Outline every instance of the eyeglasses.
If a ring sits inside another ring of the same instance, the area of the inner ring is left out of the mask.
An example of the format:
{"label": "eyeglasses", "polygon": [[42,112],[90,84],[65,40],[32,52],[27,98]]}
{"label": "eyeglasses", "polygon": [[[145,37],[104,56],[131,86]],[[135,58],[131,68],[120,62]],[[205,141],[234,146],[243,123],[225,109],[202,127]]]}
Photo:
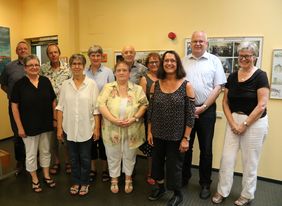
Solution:
{"label": "eyeglasses", "polygon": [[29,64],[31,65],[26,65],[26,67],[31,68],[35,67],[36,68],[41,66],[38,64]]}
{"label": "eyeglasses", "polygon": [[174,59],[166,59],[165,58],[164,63],[170,63],[168,62],[175,63],[176,63],[176,60]]}
{"label": "eyeglasses", "polygon": [[191,41],[191,43],[196,44],[198,43],[201,44],[205,43],[205,41],[201,40],[198,41],[194,40],[195,41]]}
{"label": "eyeglasses", "polygon": [[161,62],[157,61],[150,61],[152,62],[147,62],[152,65],[154,64],[157,65]]}
{"label": "eyeglasses", "polygon": [[254,56],[252,55],[240,55],[237,57],[241,60],[245,59],[248,60],[252,58]]}
{"label": "eyeglasses", "polygon": [[72,62],[71,67],[82,66],[83,66],[83,64],[79,62],[80,63],[73,63]]}

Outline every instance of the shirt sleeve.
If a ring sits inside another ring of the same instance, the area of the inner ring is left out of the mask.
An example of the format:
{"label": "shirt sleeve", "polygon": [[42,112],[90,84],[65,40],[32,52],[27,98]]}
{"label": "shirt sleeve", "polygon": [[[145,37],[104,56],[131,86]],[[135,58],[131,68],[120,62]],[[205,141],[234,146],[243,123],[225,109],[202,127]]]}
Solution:
{"label": "shirt sleeve", "polygon": [[149,102],[148,101],[146,95],[143,90],[141,86],[137,85],[136,85],[138,88],[138,95],[137,95],[139,106],[147,106]]}
{"label": "shirt sleeve", "polygon": [[217,57],[215,57],[214,60],[214,65],[216,70],[215,73],[214,83],[214,87],[218,85],[224,85],[226,82],[226,75],[225,75],[223,67],[221,62],[219,58]]}
{"label": "shirt sleeve", "polygon": [[110,94],[111,90],[111,86],[109,85],[110,83],[106,84],[105,85],[100,93],[98,97],[97,104],[97,106],[98,108],[102,106],[106,106],[107,104],[108,97]]}
{"label": "shirt sleeve", "polygon": [[270,88],[269,83],[266,72],[265,72],[261,70],[259,71],[261,71],[259,75],[258,76],[257,85],[256,83],[257,89],[264,88],[262,87]]}
{"label": "shirt sleeve", "polygon": [[109,71],[108,79],[108,83],[115,81],[115,78],[112,70]]}
{"label": "shirt sleeve", "polygon": [[20,87],[21,89],[20,84],[20,83],[21,82],[17,81],[14,86],[12,91],[11,98],[11,102],[15,103],[19,103],[20,101]]}
{"label": "shirt sleeve", "polygon": [[4,69],[1,74],[0,79],[0,84],[6,86],[8,85],[8,79],[7,72],[7,68],[5,65]]}
{"label": "shirt sleeve", "polygon": [[65,92],[67,84],[67,81],[63,82],[62,86],[61,86],[59,98],[56,108],[56,110],[63,111],[65,102]]}

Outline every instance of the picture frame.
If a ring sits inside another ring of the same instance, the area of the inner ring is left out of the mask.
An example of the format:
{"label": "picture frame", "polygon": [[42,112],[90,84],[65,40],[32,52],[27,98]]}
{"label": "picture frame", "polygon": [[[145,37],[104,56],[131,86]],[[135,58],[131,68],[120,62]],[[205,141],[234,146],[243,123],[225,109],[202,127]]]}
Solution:
{"label": "picture frame", "polygon": [[[226,76],[227,76],[231,73],[238,70],[239,69],[237,48],[240,43],[244,41],[247,41],[254,42],[257,44],[259,52],[255,65],[259,68],[261,67],[262,58],[263,38],[262,36],[259,36],[255,37],[212,37],[208,38],[208,46],[207,51],[217,56],[218,56],[222,63]],[[185,56],[187,56],[192,53],[191,44],[191,40],[190,38],[186,38],[184,42]]]}
{"label": "picture frame", "polygon": [[270,87],[270,98],[273,99],[282,99],[282,49],[275,49],[273,50],[272,59],[272,70]]}
{"label": "picture frame", "polygon": [[4,27],[0,26],[0,75],[4,69],[5,65],[11,61],[11,55],[10,38],[10,29],[8,27]]}
{"label": "picture frame", "polygon": [[[144,51],[136,51],[135,60],[139,63],[143,64],[145,67],[145,62],[147,57],[149,53],[155,52],[159,54],[161,57],[165,52],[167,50],[148,50]],[[122,53],[121,51],[116,51],[114,52],[115,60],[115,64],[119,61],[123,60]]]}

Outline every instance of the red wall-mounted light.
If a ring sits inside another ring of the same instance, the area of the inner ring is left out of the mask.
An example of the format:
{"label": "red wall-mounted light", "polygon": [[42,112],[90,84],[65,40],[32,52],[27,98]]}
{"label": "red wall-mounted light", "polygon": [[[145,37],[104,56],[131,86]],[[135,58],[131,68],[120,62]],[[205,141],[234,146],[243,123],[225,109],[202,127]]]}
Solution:
{"label": "red wall-mounted light", "polygon": [[176,34],[173,32],[169,32],[168,34],[168,38],[172,40],[174,40],[176,38]]}

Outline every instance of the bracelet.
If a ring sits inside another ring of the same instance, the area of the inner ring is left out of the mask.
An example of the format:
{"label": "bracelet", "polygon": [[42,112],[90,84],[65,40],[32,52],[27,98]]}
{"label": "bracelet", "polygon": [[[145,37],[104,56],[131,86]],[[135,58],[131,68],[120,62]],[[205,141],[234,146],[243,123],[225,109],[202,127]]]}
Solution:
{"label": "bracelet", "polygon": [[247,122],[245,121],[244,120],[243,124],[246,128],[247,127],[249,126]]}

